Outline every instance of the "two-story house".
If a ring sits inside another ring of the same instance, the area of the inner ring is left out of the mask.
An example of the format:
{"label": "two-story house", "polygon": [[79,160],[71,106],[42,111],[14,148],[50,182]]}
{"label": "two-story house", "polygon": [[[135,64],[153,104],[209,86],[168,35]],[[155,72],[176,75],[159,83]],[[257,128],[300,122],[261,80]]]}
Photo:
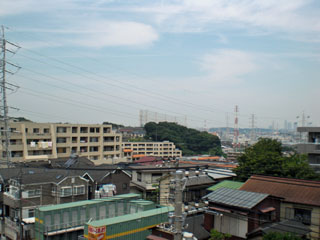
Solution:
{"label": "two-story house", "polygon": [[[95,193],[100,190],[106,185],[114,185],[114,191],[112,195],[125,194],[130,193],[130,188],[131,174],[127,171],[115,168],[114,170],[103,170],[104,165],[100,167],[92,168],[88,170],[77,170],[76,172],[84,178],[89,181],[89,188],[88,192],[90,200],[96,198]],[[110,166],[107,167],[110,168]]]}
{"label": "two-story house", "polygon": [[24,226],[23,237],[27,238],[32,236],[28,224],[34,224],[34,213],[36,208],[40,206],[86,200],[88,197],[88,180],[78,175],[74,175],[71,171],[67,170],[53,169],[27,168],[21,168],[17,170],[17,175],[13,176],[9,179],[7,188],[3,195],[3,210],[4,222],[3,233],[11,239],[18,239],[20,232],[20,221]]}
{"label": "two-story house", "polygon": [[320,237],[320,187],[320,181],[315,181],[296,179],[254,175],[250,177],[240,189],[241,190],[250,191],[260,193],[269,194],[273,196],[282,198],[280,216],[282,221],[295,220],[293,221],[304,223],[302,224],[310,229],[310,237],[313,239],[319,239]]}
{"label": "two-story house", "polygon": [[280,219],[280,199],[267,194],[244,191],[226,188],[219,188],[203,198],[209,202],[208,209],[205,214],[204,226],[207,231],[214,229],[220,232],[232,235],[232,239],[246,239],[248,234],[254,231],[264,224],[279,221]]}
{"label": "two-story house", "polygon": [[138,193],[142,195],[144,199],[152,200],[153,201],[157,201],[158,199],[158,193],[159,181],[162,176],[170,172],[175,172],[174,168],[172,169],[164,167],[163,169],[159,166],[150,170],[150,166],[133,166],[131,167],[132,171],[132,178],[130,186],[130,192],[134,193]]}
{"label": "two-story house", "polygon": [[[185,182],[183,192],[183,202],[187,205],[191,202],[196,203],[200,202],[202,197],[207,194],[207,188],[212,185],[215,181],[204,172],[196,170],[184,171],[185,176],[184,178]],[[174,184],[171,184],[175,177],[174,174],[169,173],[164,175],[164,176],[160,178],[159,193],[160,204],[165,205],[169,205],[173,202],[174,196]]]}

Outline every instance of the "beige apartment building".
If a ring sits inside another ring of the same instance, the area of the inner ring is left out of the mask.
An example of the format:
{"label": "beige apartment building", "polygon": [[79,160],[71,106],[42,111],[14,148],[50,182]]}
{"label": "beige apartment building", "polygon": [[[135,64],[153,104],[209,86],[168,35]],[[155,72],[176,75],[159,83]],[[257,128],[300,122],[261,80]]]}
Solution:
{"label": "beige apartment building", "polygon": [[178,149],[176,149],[176,147],[173,142],[166,141],[162,141],[164,142],[124,142],[122,143],[123,155],[125,157],[129,160],[133,160],[146,156],[164,157],[171,158],[177,158],[182,157],[182,151]]}
{"label": "beige apartment building", "polygon": [[[10,122],[10,141],[11,161],[16,162],[49,159],[53,159],[63,157],[68,157],[73,153],[75,153],[82,157],[86,157],[99,163],[108,162],[112,159],[121,157],[121,147],[122,139],[121,134],[118,134],[112,131],[112,125],[90,124],[69,124],[47,123],[21,122]],[[0,153],[3,158],[5,157],[5,151],[3,151],[3,146],[1,145]],[[2,137],[2,143],[4,140],[2,135]]]}

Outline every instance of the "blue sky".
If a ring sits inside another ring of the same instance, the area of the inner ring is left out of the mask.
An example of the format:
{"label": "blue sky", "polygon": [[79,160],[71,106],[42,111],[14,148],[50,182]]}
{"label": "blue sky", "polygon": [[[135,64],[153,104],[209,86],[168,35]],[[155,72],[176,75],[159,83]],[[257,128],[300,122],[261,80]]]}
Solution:
{"label": "blue sky", "polygon": [[25,116],[39,122],[51,121],[95,123],[106,121],[135,125],[139,124],[139,109],[146,109],[170,120],[176,119],[193,127],[206,127],[225,126],[227,113],[229,117],[229,126],[233,125],[233,111],[235,105],[239,105],[239,127],[249,127],[251,113],[256,115],[256,126],[267,127],[274,121],[279,128],[283,127],[284,120],[293,121],[304,111],[315,125],[320,125],[320,112],[318,106],[320,83],[319,79],[320,59],[320,5],[318,0],[193,0],[162,1],[62,0],[51,1],[29,0],[2,0],[0,4],[0,24],[6,25],[6,38],[22,47],[14,56],[9,56],[9,61],[19,64],[22,68],[7,80],[21,87],[18,91],[9,95],[9,105],[20,108],[20,112],[10,110],[12,116]]}

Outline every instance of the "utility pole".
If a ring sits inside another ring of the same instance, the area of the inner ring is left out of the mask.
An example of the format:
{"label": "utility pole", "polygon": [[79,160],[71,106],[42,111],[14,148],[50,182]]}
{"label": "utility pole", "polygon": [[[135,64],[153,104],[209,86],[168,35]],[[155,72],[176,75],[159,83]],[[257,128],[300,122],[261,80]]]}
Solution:
{"label": "utility pole", "polygon": [[[14,73],[7,70],[6,67],[7,64],[12,66],[18,69],[19,71],[20,67],[7,61],[6,58],[6,53],[9,52],[13,54],[15,54],[16,53],[8,49],[7,48],[7,44],[14,46],[14,47],[19,49],[20,47],[10,42],[5,39],[5,28],[2,24],[1,29],[1,50],[0,61],[1,75],[0,79],[1,85],[0,87],[2,96],[1,97],[2,104],[1,109],[1,113],[4,127],[1,133],[1,137],[4,136],[4,149],[7,167],[9,167],[11,163],[11,154],[9,146],[10,144],[10,129],[9,124],[8,109],[6,93],[7,89],[11,90],[15,90],[11,87],[18,88],[18,86],[6,82],[6,73],[12,74],[13,75]],[[7,86],[9,85],[10,87]]]}
{"label": "utility pole", "polygon": [[226,128],[225,139],[226,141],[229,140],[229,116],[227,112],[226,115]]}
{"label": "utility pole", "polygon": [[175,231],[174,234],[174,240],[182,240],[182,226],[183,222],[182,207],[182,198],[183,186],[182,186],[184,181],[183,180],[183,173],[181,170],[177,170],[175,174],[175,200],[174,205],[175,209],[174,226]]}
{"label": "utility pole", "polygon": [[23,227],[22,220],[23,222],[22,209],[22,168],[20,164],[19,169],[19,177],[18,175],[19,181],[19,239],[22,240],[23,240]]}

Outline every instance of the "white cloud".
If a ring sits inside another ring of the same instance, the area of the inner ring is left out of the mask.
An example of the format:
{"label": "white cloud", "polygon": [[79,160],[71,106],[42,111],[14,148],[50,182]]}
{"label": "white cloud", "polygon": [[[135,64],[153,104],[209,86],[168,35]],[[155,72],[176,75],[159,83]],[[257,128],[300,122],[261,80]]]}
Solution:
{"label": "white cloud", "polygon": [[118,46],[144,46],[150,44],[154,41],[158,39],[158,35],[156,31],[150,26],[142,23],[134,22],[126,22],[104,21],[96,21],[86,25],[81,29],[81,33],[78,38],[71,41],[79,45],[91,47]]}
{"label": "white cloud", "polygon": [[208,81],[213,82],[227,84],[241,82],[244,76],[257,70],[258,66],[255,62],[255,57],[253,54],[241,51],[228,49],[220,49],[204,56],[203,56],[201,65],[202,69],[208,72]]}
{"label": "white cloud", "polygon": [[79,20],[70,21],[69,25],[62,28],[48,28],[44,29],[40,28],[23,28],[15,29],[15,31],[42,34],[42,33],[51,34],[52,38],[51,42],[45,41],[29,42],[25,41],[20,44],[27,48],[31,48],[54,47],[66,45],[73,45],[89,47],[123,46],[146,46],[152,43],[158,39],[158,33],[149,25],[137,22],[121,21],[112,21],[101,19],[92,19],[89,21],[84,21],[79,19]]}
{"label": "white cloud", "polygon": [[0,15],[1,16],[5,16],[22,14],[30,12],[52,12],[58,9],[64,10],[67,9],[74,9],[76,5],[74,4],[76,3],[71,0],[61,0],[49,1],[29,0],[1,0]]}
{"label": "white cloud", "polygon": [[285,31],[320,31],[320,18],[318,13],[310,11],[303,11],[305,7],[309,7],[313,0],[270,0],[266,1],[258,0],[240,0],[236,1],[220,0],[203,0],[199,1],[189,0],[179,0],[177,1],[168,1],[164,3],[145,6],[132,8],[131,10],[136,12],[154,15],[155,22],[160,24],[170,30],[182,32],[201,29],[204,31],[208,28],[212,27],[212,23],[221,24],[230,24],[246,28],[254,26],[274,29]]}

